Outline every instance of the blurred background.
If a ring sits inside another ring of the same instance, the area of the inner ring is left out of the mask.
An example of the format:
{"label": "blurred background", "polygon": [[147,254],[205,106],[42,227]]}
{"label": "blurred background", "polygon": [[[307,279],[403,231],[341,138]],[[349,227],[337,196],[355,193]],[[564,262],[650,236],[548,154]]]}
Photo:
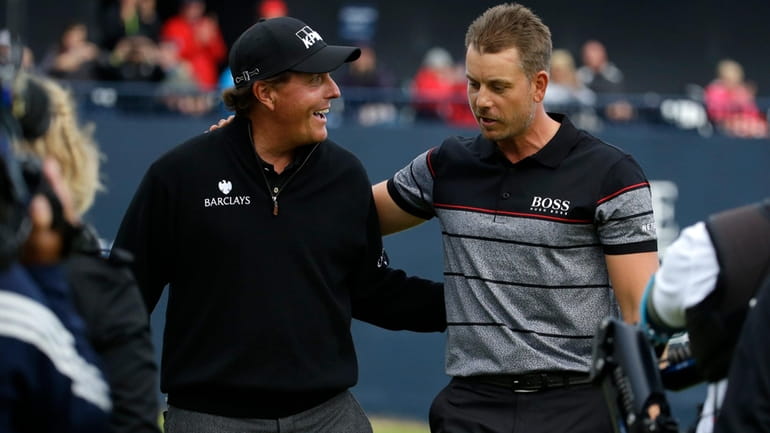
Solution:
{"label": "blurred background", "polygon": [[[448,135],[475,135],[476,129],[465,98],[463,41],[467,25],[495,1],[473,1],[221,0],[0,0],[0,26],[20,34],[26,47],[26,68],[62,80],[76,95],[82,119],[95,125],[95,135],[107,159],[103,165],[106,189],[87,216],[108,243],[115,234],[123,212],[151,160],[227,115],[219,100],[220,91],[232,83],[226,64],[227,50],[238,35],[261,16],[293,15],[305,21],[331,43],[355,44],[363,48],[362,59],[334,73],[344,97],[333,103],[329,124],[331,138],[354,152],[364,162],[373,183],[387,178],[421,152],[440,143]],[[647,2],[534,0],[523,2],[541,16],[553,33],[554,53],[546,106],[551,111],[566,112],[579,126],[634,155],[652,181],[661,255],[680,229],[716,211],[770,197],[770,142],[767,121],[770,104],[770,57],[766,54],[770,2],[761,0],[679,2],[652,0]],[[443,372],[444,336],[387,332],[355,321],[354,329],[360,364],[360,382],[354,391],[368,413],[425,421],[432,398],[449,381]],[[415,229],[384,239],[393,265],[432,279],[442,280],[443,259],[438,225],[433,220]],[[692,423],[705,390],[698,387],[670,395],[683,428]],[[160,347],[163,305],[153,315],[155,342]],[[0,31],[0,45],[7,44],[12,35]]]}

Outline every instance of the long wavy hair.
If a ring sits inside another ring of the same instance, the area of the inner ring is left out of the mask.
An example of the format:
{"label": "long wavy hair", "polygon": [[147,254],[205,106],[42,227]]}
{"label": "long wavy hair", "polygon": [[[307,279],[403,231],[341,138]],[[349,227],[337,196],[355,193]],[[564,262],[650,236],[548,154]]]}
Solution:
{"label": "long wavy hair", "polygon": [[51,114],[50,124],[45,134],[35,140],[26,140],[17,144],[17,150],[35,155],[40,158],[52,158],[58,163],[62,177],[71,192],[75,211],[82,216],[92,205],[97,191],[105,190],[100,177],[100,166],[103,156],[93,138],[94,124],[81,125],[78,120],[77,107],[71,93],[56,82],[44,77],[37,76],[29,78],[40,84],[48,95]]}

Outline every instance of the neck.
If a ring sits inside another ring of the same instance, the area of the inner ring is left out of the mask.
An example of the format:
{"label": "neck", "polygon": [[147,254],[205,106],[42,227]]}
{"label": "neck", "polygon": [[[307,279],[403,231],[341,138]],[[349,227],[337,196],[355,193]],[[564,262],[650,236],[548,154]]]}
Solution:
{"label": "neck", "polygon": [[272,165],[275,171],[279,174],[293,161],[295,146],[287,143],[274,133],[272,129],[268,128],[261,128],[256,121],[252,118],[249,132],[251,136],[251,142],[257,155],[266,162]]}
{"label": "neck", "polygon": [[541,108],[535,111],[535,116],[529,128],[521,135],[513,138],[509,140],[497,142],[498,147],[501,151],[511,163],[516,163],[536,153],[546,145],[556,134],[561,124],[553,119]]}

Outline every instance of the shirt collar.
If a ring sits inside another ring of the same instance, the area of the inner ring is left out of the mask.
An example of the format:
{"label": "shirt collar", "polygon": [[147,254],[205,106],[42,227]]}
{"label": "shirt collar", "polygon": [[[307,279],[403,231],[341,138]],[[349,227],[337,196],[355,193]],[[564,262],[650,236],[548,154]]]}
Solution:
{"label": "shirt collar", "polygon": [[[550,117],[560,123],[560,126],[553,138],[542,148],[536,153],[524,159],[524,161],[529,160],[536,162],[547,167],[555,168],[562,162],[577,143],[580,132],[564,114],[552,113],[547,113]],[[496,143],[485,138],[480,134],[477,139],[480,151],[480,156],[482,160],[497,160],[508,161],[499,149]]]}

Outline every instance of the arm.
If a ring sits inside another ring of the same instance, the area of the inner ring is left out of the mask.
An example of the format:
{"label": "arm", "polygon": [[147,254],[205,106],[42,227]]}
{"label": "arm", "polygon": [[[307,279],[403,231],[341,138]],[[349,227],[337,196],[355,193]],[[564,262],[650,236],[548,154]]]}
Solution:
{"label": "arm", "polygon": [[109,260],[105,260],[96,253],[82,252],[73,255],[67,265],[75,303],[89,330],[89,339],[102,360],[105,373],[109,382],[113,408],[110,421],[113,433],[160,433],[157,418],[160,408],[157,398],[157,370],[147,314],[141,295],[129,267],[128,257],[114,250]]}
{"label": "arm", "polygon": [[395,269],[389,267],[388,258],[382,246],[382,241],[377,222],[376,206],[371,202],[367,225],[367,248],[359,267],[359,275],[351,297],[352,314],[354,318],[391,330],[410,330],[420,332],[443,331],[446,327],[446,314],[442,284],[416,277],[407,277],[404,271]]}
{"label": "arm", "polygon": [[658,267],[658,252],[643,252],[643,253],[612,255],[605,255],[609,277],[622,312],[623,320],[627,323],[636,323],[639,319],[639,311],[640,303],[645,286]]}
{"label": "arm", "polygon": [[170,249],[174,247],[172,236],[173,230],[167,206],[172,201],[166,189],[161,186],[161,182],[152,174],[152,167],[143,179],[124,216],[113,245],[113,254],[118,248],[132,253],[134,260],[132,268],[148,313],[152,312],[158,301],[166,284],[169,283],[171,271]]}
{"label": "arm", "polygon": [[711,293],[716,285],[720,267],[717,260],[715,251],[709,235],[703,222],[699,222],[684,229],[679,236],[666,250],[665,260],[647,285],[645,296],[645,303],[642,307],[642,324],[650,327],[656,331],[667,333],[684,330],[686,322],[685,317],[685,310],[699,303]]}
{"label": "arm", "polygon": [[401,209],[392,198],[387,187],[387,181],[382,181],[372,187],[382,235],[388,235],[419,225],[427,220],[415,216]]}

